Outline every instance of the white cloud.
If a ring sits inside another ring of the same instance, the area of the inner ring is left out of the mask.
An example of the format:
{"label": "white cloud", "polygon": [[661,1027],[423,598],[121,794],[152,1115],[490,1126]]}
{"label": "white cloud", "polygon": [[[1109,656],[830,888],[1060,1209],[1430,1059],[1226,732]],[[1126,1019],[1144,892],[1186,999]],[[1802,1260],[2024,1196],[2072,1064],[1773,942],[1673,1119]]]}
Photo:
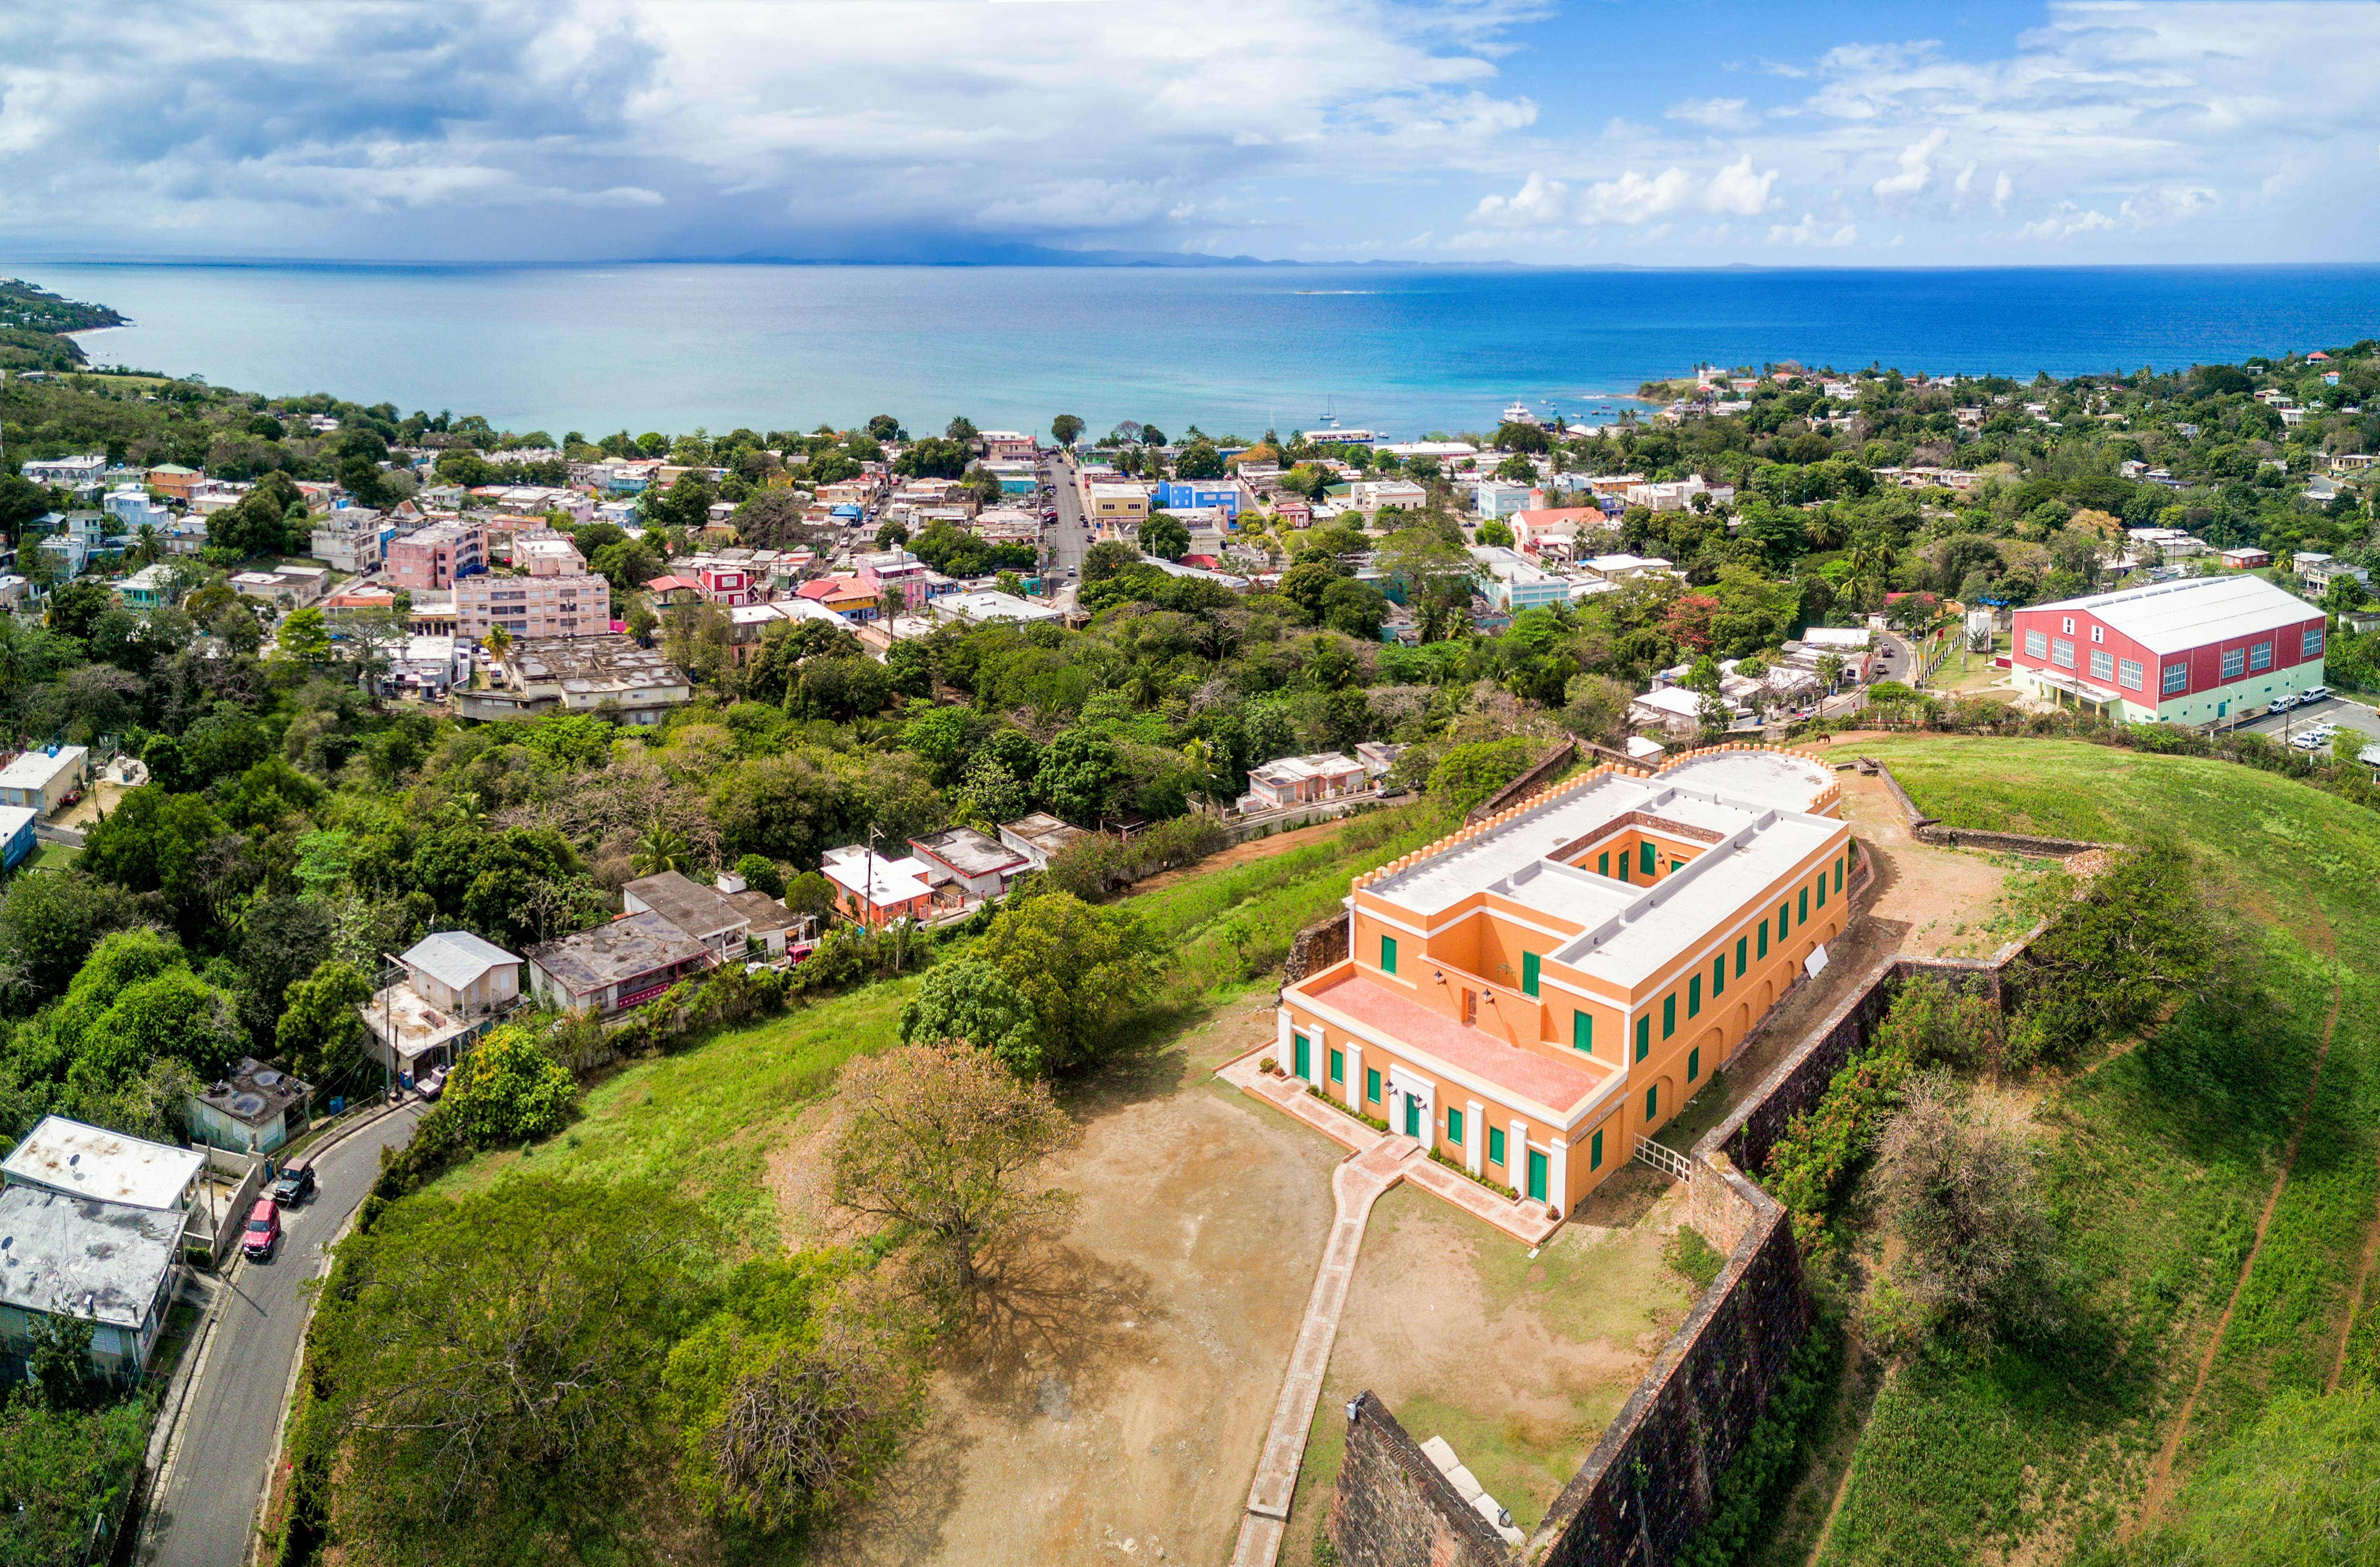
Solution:
{"label": "white cloud", "polygon": [[1937,128],[1917,141],[1904,148],[1898,157],[1898,172],[1876,180],[1873,188],[1874,194],[1881,200],[1917,194],[1925,188],[1931,176],[1933,157],[1948,140],[1948,132]]}
{"label": "white cloud", "polygon": [[1753,155],[1747,152],[1737,163],[1723,167],[1715,174],[1705,189],[1703,203],[1706,211],[1753,216],[1775,204],[1769,191],[1779,176],[1777,169],[1755,175],[1753,166]]}
{"label": "white cloud", "polygon": [[1696,209],[1715,213],[1756,214],[1773,204],[1769,192],[1778,172],[1755,173],[1751,153],[1703,178],[1674,164],[1654,176],[1633,170],[1580,188],[1534,170],[1512,195],[1490,194],[1480,200],[1470,215],[1476,225],[1523,229],[1561,229],[1609,225],[1638,225],[1664,216]]}
{"label": "white cloud", "polygon": [[2024,226],[2022,233],[2033,237],[2061,239],[2115,229],[2117,221],[2095,209],[2079,207],[2071,201],[2061,201],[2045,217]]}
{"label": "white cloud", "polygon": [[2005,215],[2008,204],[2014,191],[2014,182],[2006,171],[2001,171],[1996,176],[1993,188],[1993,207],[1996,215]]}
{"label": "white cloud", "polygon": [[1748,109],[1748,100],[1742,98],[1689,98],[1669,107],[1665,113],[1667,117],[1718,129],[1735,130],[1746,129],[1758,123],[1758,115]]}
{"label": "white cloud", "polygon": [[1846,223],[1840,225],[1823,224],[1812,214],[1805,213],[1801,221],[1793,225],[1773,225],[1767,233],[1767,242],[1772,245],[1814,248],[1842,248],[1856,243],[1856,225]]}

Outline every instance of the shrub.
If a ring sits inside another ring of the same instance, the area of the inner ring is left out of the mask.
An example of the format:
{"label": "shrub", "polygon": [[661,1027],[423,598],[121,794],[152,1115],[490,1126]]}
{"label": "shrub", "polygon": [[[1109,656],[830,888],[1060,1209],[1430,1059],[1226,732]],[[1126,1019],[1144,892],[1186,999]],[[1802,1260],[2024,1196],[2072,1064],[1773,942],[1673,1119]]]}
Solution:
{"label": "shrub", "polygon": [[1755,1422],[1742,1450],[1720,1475],[1713,1491],[1712,1511],[1676,1560],[1680,1567],[1729,1567],[1742,1560],[1805,1462],[1815,1428],[1840,1378],[1841,1340],[1835,1321],[1822,1315],[1798,1342],[1760,1417]]}
{"label": "shrub", "polygon": [[1663,1256],[1666,1265],[1691,1282],[1698,1292],[1708,1289],[1725,1269],[1728,1257],[1693,1227],[1682,1224],[1664,1243]]}
{"label": "shrub", "polygon": [[1785,1134],[1770,1150],[1764,1170],[1764,1185],[1791,1212],[1793,1234],[1805,1256],[1814,1256],[1824,1245],[1827,1209],[1839,1194],[1853,1164],[1868,1151],[1883,1117],[1898,1101],[1900,1089],[1912,1067],[1900,1046],[1880,1046],[1854,1055],[1834,1076],[1816,1108],[1791,1119]]}
{"label": "shrub", "polygon": [[525,1142],[557,1132],[567,1121],[577,1087],[569,1073],[523,1027],[513,1026],[494,1029],[457,1063],[446,1090],[446,1100],[464,1137],[482,1148]]}

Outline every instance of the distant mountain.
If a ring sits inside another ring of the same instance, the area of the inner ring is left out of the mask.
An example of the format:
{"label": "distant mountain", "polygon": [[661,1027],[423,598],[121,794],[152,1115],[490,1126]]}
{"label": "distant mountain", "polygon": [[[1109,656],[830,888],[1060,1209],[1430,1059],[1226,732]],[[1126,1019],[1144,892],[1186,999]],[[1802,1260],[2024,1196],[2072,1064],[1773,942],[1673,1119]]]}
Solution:
{"label": "distant mountain", "polygon": [[758,251],[730,256],[687,254],[653,259],[690,261],[723,261],[775,264],[1213,268],[1218,267],[1296,267],[1306,263],[1244,256],[1224,257],[1180,252],[1060,249],[1038,245],[935,237],[887,239],[851,245],[834,255],[801,256]]}

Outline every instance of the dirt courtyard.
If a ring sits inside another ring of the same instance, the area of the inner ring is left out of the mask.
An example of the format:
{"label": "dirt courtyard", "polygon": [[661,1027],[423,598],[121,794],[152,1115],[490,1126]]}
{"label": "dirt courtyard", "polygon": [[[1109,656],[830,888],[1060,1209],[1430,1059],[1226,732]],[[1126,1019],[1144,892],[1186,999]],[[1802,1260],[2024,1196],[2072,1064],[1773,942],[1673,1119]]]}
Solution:
{"label": "dirt courtyard", "polygon": [[1692,1305],[1693,1286],[1663,1261],[1663,1245],[1683,1218],[1685,1187],[1648,1169],[1632,1165],[1607,1181],[1537,1255],[1414,1185],[1401,1185],[1381,1197],[1368,1222],[1280,1560],[1303,1567],[1329,1507],[1343,1447],[1343,1404],[1366,1389],[1382,1400],[1417,1442],[1440,1435],[1523,1529],[1533,1525],[1588,1453]]}
{"label": "dirt courtyard", "polygon": [[856,1512],[822,1554],[831,1561],[1036,1567],[1100,1561],[1214,1562],[1229,1559],[1260,1445],[1332,1215],[1329,1180],[1344,1149],[1211,1078],[1214,1067],[1273,1036],[1270,998],[1260,991],[1193,1027],[1130,1081],[1104,1082],[1075,1111],[1085,1135],[1053,1172],[1079,1204],[1063,1242],[1041,1251],[998,1294],[988,1323],[935,1379],[928,1421],[879,1498]]}

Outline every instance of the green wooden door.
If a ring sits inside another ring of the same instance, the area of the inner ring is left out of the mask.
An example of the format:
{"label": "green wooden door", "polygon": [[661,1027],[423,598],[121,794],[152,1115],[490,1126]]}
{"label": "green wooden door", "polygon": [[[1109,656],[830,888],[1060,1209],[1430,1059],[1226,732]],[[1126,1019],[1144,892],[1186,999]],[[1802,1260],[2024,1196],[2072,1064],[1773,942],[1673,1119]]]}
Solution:
{"label": "green wooden door", "polygon": [[1421,1136],[1419,1103],[1417,1097],[1409,1094],[1404,1097],[1405,1112],[1404,1121],[1404,1132],[1407,1136],[1419,1139]]}
{"label": "green wooden door", "polygon": [[1528,1153],[1526,1166],[1526,1194],[1530,1199],[1542,1202],[1547,1199],[1548,1161],[1547,1153],[1532,1148]]}
{"label": "green wooden door", "polygon": [[1293,1075],[1301,1080],[1311,1081],[1310,1040],[1301,1032],[1293,1034]]}

